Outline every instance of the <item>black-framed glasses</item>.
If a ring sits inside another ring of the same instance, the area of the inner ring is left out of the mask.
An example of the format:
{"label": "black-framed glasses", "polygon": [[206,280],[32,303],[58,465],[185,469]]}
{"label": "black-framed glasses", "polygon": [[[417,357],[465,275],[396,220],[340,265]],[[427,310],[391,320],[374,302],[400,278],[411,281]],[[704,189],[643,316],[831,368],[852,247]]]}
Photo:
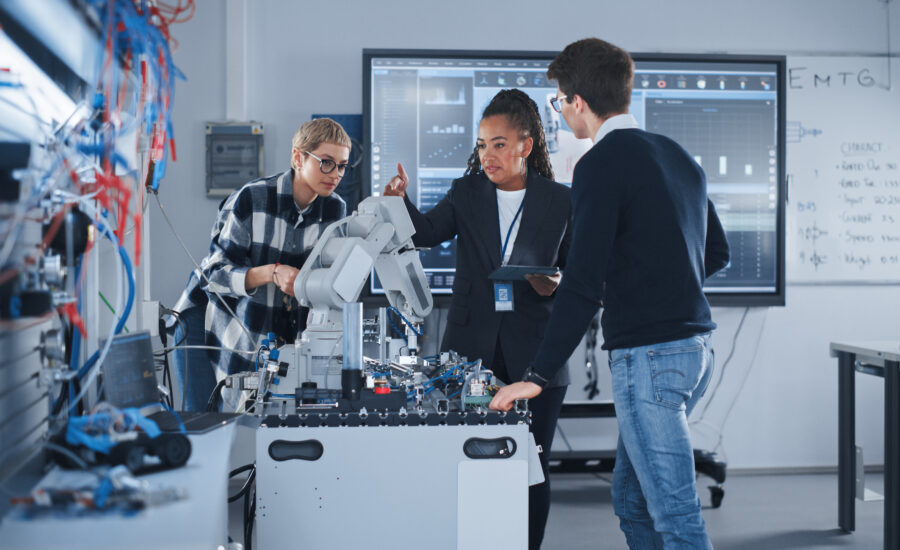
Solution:
{"label": "black-framed glasses", "polygon": [[563,95],[564,96],[557,96],[550,99],[550,103],[552,107],[557,113],[561,113],[561,101],[567,99],[567,96]]}
{"label": "black-framed glasses", "polygon": [[339,174],[345,174],[350,168],[350,163],[345,163],[339,164],[330,159],[323,159],[308,151],[304,153],[321,162],[320,163],[320,171],[324,174],[331,174],[337,167]]}

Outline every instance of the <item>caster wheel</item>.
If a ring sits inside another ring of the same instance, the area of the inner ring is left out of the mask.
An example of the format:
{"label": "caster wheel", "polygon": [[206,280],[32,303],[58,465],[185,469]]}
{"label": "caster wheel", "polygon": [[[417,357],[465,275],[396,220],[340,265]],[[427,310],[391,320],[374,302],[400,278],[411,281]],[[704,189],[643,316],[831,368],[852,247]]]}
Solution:
{"label": "caster wheel", "polygon": [[191,447],[190,440],[185,436],[181,434],[163,434],[154,439],[154,452],[167,467],[172,468],[180,467],[187,462],[191,454]]}

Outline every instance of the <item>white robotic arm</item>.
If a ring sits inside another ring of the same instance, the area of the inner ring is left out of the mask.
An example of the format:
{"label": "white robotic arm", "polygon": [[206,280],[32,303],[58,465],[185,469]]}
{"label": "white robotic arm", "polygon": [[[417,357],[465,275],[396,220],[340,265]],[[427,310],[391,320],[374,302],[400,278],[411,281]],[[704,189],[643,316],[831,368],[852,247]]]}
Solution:
{"label": "white robotic arm", "polygon": [[421,319],[432,310],[433,301],[418,254],[414,248],[411,238],[415,231],[402,199],[398,197],[369,197],[360,203],[358,209],[350,216],[332,224],[325,229],[294,282],[294,292],[301,305],[311,308],[308,330],[334,330],[339,324],[343,303],[356,302],[373,267],[384,287],[390,304],[408,316]]}
{"label": "white robotic arm", "polygon": [[[293,290],[300,304],[310,308],[306,329],[293,344],[266,353],[263,363],[267,366],[256,372],[239,373],[231,386],[240,390],[256,390],[258,406],[266,399],[270,383],[286,382],[279,391],[292,391],[309,382],[326,389],[340,387],[342,382],[341,346],[344,335],[342,317],[344,304],[356,302],[373,268],[379,276],[391,305],[414,325],[430,313],[433,303],[420,259],[411,238],[415,231],[402,199],[398,197],[370,197],[361,202],[353,214],[328,226],[322,233],[295,280]],[[410,352],[417,347],[413,337],[407,336]],[[280,378],[275,380],[276,371]]]}

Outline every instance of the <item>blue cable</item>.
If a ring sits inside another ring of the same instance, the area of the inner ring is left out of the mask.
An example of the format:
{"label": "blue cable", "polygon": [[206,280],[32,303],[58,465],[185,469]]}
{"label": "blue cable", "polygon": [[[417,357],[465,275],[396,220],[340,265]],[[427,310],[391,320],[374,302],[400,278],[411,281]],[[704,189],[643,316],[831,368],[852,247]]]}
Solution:
{"label": "blue cable", "polygon": [[423,329],[417,329],[397,308],[392,306],[388,306],[388,310],[392,311],[397,314],[416,335],[422,336],[424,332]]}
{"label": "blue cable", "polygon": [[[141,10],[132,2],[113,2],[109,0],[85,0],[89,5],[94,7],[100,19],[101,33],[101,44],[105,45],[110,38],[114,47],[110,53],[113,60],[123,59],[127,52],[131,51],[131,59],[135,61],[131,68],[131,72],[136,72],[140,58],[146,57],[147,81],[156,83],[156,87],[148,96],[144,105],[144,113],[138,113],[136,109],[139,102],[135,100],[130,102],[128,116],[121,117],[124,123],[118,127],[113,127],[106,133],[109,143],[102,146],[94,145],[97,156],[102,160],[108,157],[113,166],[122,165],[128,167],[123,158],[116,153],[115,141],[118,136],[124,136],[136,130],[135,126],[143,121],[143,132],[149,137],[157,127],[156,122],[166,132],[169,139],[173,139],[172,111],[174,102],[175,78],[186,80],[184,74],[175,66],[169,45],[160,28],[154,25],[143,1]],[[117,94],[127,76],[118,62],[112,62],[109,69],[112,73],[111,89]],[[95,97],[93,107],[96,113],[107,103],[106,108],[122,108],[117,102],[117,96],[106,98],[99,92]],[[152,186],[155,191],[165,172],[166,152],[164,143],[163,157],[157,165]],[[105,68],[106,51],[105,46],[98,49],[96,67]],[[108,75],[97,73],[95,89],[103,89],[103,80]],[[140,89],[132,89],[132,98],[137,98]]]}
{"label": "blue cable", "polygon": [[[436,389],[433,383],[439,380],[446,382],[449,378],[455,377],[459,377],[461,373],[456,373],[463,365],[474,364],[472,363],[463,363],[465,364],[458,365],[446,372],[423,383],[422,385],[425,389],[424,393],[427,394]],[[415,395],[414,391],[407,393],[407,399],[408,401],[413,399]]]}
{"label": "blue cable", "polygon": [[[390,324],[394,331],[403,339],[404,343],[408,346],[408,341],[403,332],[397,327],[392,318],[388,313],[387,317]],[[392,307],[387,309],[393,309]]]}
{"label": "blue cable", "polygon": [[[113,333],[117,335],[121,332],[130,314],[133,305],[135,294],[135,280],[132,266],[126,250],[122,247],[118,245],[118,241],[102,223],[98,225],[98,229],[106,235],[114,245],[118,247],[118,251],[126,271],[128,283],[128,298],[125,309],[122,313]],[[78,379],[83,378],[86,374],[99,358],[101,349],[97,349],[94,353],[78,371]]]}

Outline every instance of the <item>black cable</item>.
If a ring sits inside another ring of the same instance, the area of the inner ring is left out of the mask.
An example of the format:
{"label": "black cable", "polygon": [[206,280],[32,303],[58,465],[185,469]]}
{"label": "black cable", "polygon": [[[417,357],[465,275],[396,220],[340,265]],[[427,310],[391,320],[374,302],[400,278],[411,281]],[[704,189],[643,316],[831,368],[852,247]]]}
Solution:
{"label": "black cable", "polygon": [[[76,404],[75,416],[83,416],[85,408],[84,405],[87,395],[84,395]],[[79,378],[76,376],[68,382],[74,386],[74,391],[76,396],[81,394],[81,387]],[[69,405],[71,408],[71,403]]]}
{"label": "black cable", "polygon": [[209,399],[207,403],[206,412],[218,412],[218,402],[221,396],[221,391],[225,385],[226,379],[221,379],[223,380],[219,381],[211,394]]}
{"label": "black cable", "polygon": [[175,343],[175,347],[179,347],[183,345],[186,341],[188,337],[189,328],[182,318],[179,312],[172,310],[168,310],[174,317],[176,322],[182,330],[182,339]]}
{"label": "black cable", "polygon": [[735,352],[736,346],[736,342],[741,331],[750,308],[748,305],[744,310],[738,326],[733,336],[730,352],[721,366],[719,377],[711,392],[709,392],[709,397],[704,405],[704,407],[699,416],[698,421],[703,419],[710,404],[713,400],[724,378],[725,370]]}
{"label": "black cable", "polygon": [[62,327],[64,338],[64,359],[65,365],[71,365],[71,358],[72,346],[74,335],[74,325],[67,320],[66,316],[59,314],[59,319]]}
{"label": "black cable", "polygon": [[58,397],[55,402],[55,405],[51,413],[51,416],[54,417],[58,416],[62,409],[64,405],[68,400],[68,392],[69,382],[65,382],[61,384],[60,393]]}
{"label": "black cable", "polygon": [[165,403],[172,409],[174,409],[174,386],[169,364],[166,360],[163,367],[163,385],[169,390],[164,397]]}
{"label": "black cable", "polygon": [[247,539],[249,512],[249,493],[245,493],[244,498],[242,505],[242,528],[245,550],[247,549]]}
{"label": "black cable", "polygon": [[229,478],[233,477],[243,472],[248,470],[255,469],[255,463],[251,463],[242,466],[233,470],[229,474]]}
{"label": "black cable", "polygon": [[[168,334],[166,330],[165,322],[162,317],[159,317],[158,322],[159,333],[159,337],[164,349],[168,347]],[[166,355],[164,352],[162,355]]]}
{"label": "black cable", "polygon": [[[189,329],[187,324],[182,318],[180,313],[164,306],[160,306],[164,313],[171,314],[182,331],[182,338],[174,344],[173,348],[177,348],[183,345],[187,341],[189,334]],[[182,408],[184,408],[186,401],[187,389],[189,386],[190,373],[189,364],[189,357],[187,351],[182,351],[184,354],[184,380],[181,388]],[[162,353],[167,359],[168,357],[167,345],[165,341]],[[160,319],[160,334],[164,329],[164,323],[162,317]],[[166,362],[168,368],[168,358]],[[174,403],[174,396],[172,400]]]}
{"label": "black cable", "polygon": [[[164,345],[164,349],[160,351],[154,352],[154,356],[160,357],[168,353],[167,349],[171,351],[174,348],[181,347],[188,338],[188,328],[186,323],[181,318],[180,314],[173,310],[165,309],[165,313],[170,314],[175,318],[176,323],[178,323],[182,330],[183,335],[181,339],[172,346],[172,348],[168,348],[168,346]],[[162,341],[162,334],[163,330],[161,328],[160,333],[160,337]]]}
{"label": "black cable", "polygon": [[228,496],[228,502],[231,503],[236,501],[242,497],[249,491],[255,480],[255,466],[251,465],[250,473],[239,491],[239,492],[232,496]]}
{"label": "black cable", "polygon": [[250,502],[247,514],[247,520],[245,524],[245,550],[252,550],[252,539],[253,525],[255,521],[256,504],[255,499],[255,489],[252,493],[248,492],[245,496],[245,503]]}
{"label": "black cable", "polygon": [[164,386],[169,390],[165,396],[165,401],[170,408],[174,409],[174,384],[168,360],[165,360],[163,367],[163,378]]}
{"label": "black cable", "polygon": [[[64,336],[64,360],[66,365],[70,365],[71,361],[72,345],[74,337],[74,324],[70,323],[64,315],[58,313],[60,323],[61,323]],[[61,384],[60,393],[54,403],[55,403],[51,413],[52,418],[59,415],[64,404],[68,402],[68,395],[69,381],[65,381]]]}
{"label": "black cable", "polygon": [[[163,398],[163,402],[171,408],[174,408],[174,401],[172,397],[174,391],[172,377],[169,366],[168,353],[164,353],[161,357],[156,357],[157,367],[161,366],[163,371],[163,386],[167,388],[168,392]],[[159,337],[164,349],[168,346],[168,336],[164,321],[161,317],[158,321]]]}

